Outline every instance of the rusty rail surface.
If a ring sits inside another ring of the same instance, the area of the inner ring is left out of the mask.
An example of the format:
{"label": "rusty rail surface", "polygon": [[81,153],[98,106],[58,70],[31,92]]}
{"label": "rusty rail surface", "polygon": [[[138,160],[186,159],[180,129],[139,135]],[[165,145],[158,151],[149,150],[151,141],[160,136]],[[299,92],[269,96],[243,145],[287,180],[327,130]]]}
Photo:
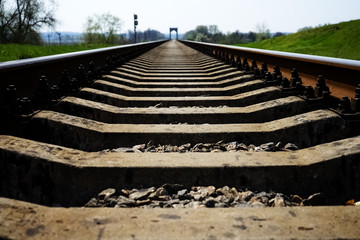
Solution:
{"label": "rusty rail surface", "polygon": [[183,43],[200,51],[223,60],[224,62],[227,57],[229,62],[233,59],[239,57],[243,59],[246,58],[250,62],[254,59],[260,67],[263,62],[268,64],[269,70],[273,70],[273,65],[279,65],[284,76],[290,79],[292,69],[295,68],[301,77],[305,85],[309,85],[316,86],[318,75],[323,75],[330,90],[332,95],[338,98],[345,96],[352,96],[357,86],[360,82],[360,61],[303,54],[291,53],[242,47],[217,44],[205,43],[190,41],[182,41]]}

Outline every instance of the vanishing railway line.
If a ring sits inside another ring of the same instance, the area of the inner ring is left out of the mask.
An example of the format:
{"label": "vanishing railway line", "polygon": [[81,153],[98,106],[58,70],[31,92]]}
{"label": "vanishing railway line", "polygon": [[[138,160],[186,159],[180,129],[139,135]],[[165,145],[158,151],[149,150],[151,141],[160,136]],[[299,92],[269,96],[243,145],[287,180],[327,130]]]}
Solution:
{"label": "vanishing railway line", "polygon": [[[202,239],[235,238],[360,238],[360,208],[344,204],[356,205],[360,198],[360,109],[359,62],[231,47],[193,42],[161,41],[37,59],[0,65],[1,117],[0,138],[0,219],[0,238],[82,238],[94,236],[98,238],[188,238]],[[83,206],[92,207],[106,206],[119,208],[78,208]],[[349,97],[342,97],[342,93],[350,93]]]}

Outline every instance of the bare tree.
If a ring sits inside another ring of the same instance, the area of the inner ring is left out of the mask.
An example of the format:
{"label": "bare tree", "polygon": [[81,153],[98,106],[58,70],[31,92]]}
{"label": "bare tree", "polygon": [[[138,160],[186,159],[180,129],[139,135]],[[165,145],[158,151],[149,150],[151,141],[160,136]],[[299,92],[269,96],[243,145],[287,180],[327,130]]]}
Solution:
{"label": "bare tree", "polygon": [[220,32],[219,31],[219,30],[217,25],[209,25],[208,30],[210,34],[214,35]]}
{"label": "bare tree", "polygon": [[208,35],[208,27],[204,25],[200,25],[196,27],[196,31],[199,33],[203,34],[204,36]]}
{"label": "bare tree", "polygon": [[14,1],[0,0],[0,38],[1,36],[0,42],[4,43],[11,42],[23,44],[26,43],[39,43],[41,40],[38,32],[43,25],[53,27],[56,22],[55,18],[53,17],[55,9],[55,4],[54,0],[12,0]]}
{"label": "bare tree", "polygon": [[260,23],[262,24],[257,24],[256,29],[257,33],[256,31],[256,40],[259,41],[260,41],[270,38],[270,31],[266,24],[264,23]]}
{"label": "bare tree", "polygon": [[83,36],[85,42],[90,43],[102,43],[115,44],[119,42],[119,32],[120,34],[122,24],[121,19],[108,13],[98,15],[97,14],[92,17],[88,17],[87,21],[85,25],[85,32]]}

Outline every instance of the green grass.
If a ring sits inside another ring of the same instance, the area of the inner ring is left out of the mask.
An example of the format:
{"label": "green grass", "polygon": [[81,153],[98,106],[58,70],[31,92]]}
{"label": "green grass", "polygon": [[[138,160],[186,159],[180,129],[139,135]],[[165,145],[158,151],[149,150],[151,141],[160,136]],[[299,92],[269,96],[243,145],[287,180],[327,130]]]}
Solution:
{"label": "green grass", "polygon": [[44,56],[52,55],[71,52],[86,50],[112,46],[107,44],[94,44],[88,45],[84,44],[72,45],[54,45],[46,46],[48,45],[40,46],[29,45],[9,44],[0,44],[0,62],[15,60],[30,58]]}
{"label": "green grass", "polygon": [[256,42],[245,44],[239,44],[238,46],[281,51],[316,55],[349,59],[360,60],[360,20],[353,20],[353,21],[338,23],[340,24],[328,25],[308,30],[301,31],[297,33],[265,40],[260,42]]}

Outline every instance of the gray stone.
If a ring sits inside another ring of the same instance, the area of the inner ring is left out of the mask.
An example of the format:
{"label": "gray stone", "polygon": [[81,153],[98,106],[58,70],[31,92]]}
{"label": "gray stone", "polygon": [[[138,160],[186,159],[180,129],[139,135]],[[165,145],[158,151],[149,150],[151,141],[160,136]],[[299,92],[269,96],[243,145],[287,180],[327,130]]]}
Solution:
{"label": "gray stone", "polygon": [[264,151],[274,151],[275,147],[275,146],[274,142],[270,142],[268,143],[267,143],[260,145],[260,148]]}
{"label": "gray stone", "polygon": [[131,148],[130,148],[120,147],[122,148],[112,149],[111,152],[119,152],[126,153],[133,152],[135,151]]}
{"label": "gray stone", "polygon": [[189,151],[194,152],[202,152],[202,149],[200,149],[196,147],[193,148]]}
{"label": "gray stone", "polygon": [[179,190],[177,193],[178,196],[180,197],[185,195],[188,194],[188,190],[186,189],[181,189],[183,190]]}
{"label": "gray stone", "polygon": [[157,199],[157,200],[162,201],[167,201],[171,200],[171,197],[168,195],[162,195],[164,196],[159,196]]}
{"label": "gray stone", "polygon": [[325,197],[324,194],[320,193],[315,193],[302,201],[302,205],[307,206],[317,206],[324,205],[325,201]]}
{"label": "gray stone", "polygon": [[[159,153],[170,152],[222,152],[229,151],[229,152],[244,151],[256,152],[263,151],[275,151],[282,150],[281,145],[283,144],[279,141],[276,145],[272,142],[267,143],[257,146],[251,144],[247,147],[244,143],[240,143],[236,141],[225,143],[222,141],[215,143],[198,143],[193,146],[189,143],[180,146],[166,145],[158,145],[157,147],[153,145],[152,140],[147,144],[142,144],[136,145],[131,148],[119,148],[110,150],[110,149],[103,150],[102,152],[155,152]],[[298,150],[297,146],[289,142],[283,149],[292,150]]]}
{"label": "gray stone", "polygon": [[220,195],[218,196],[214,199],[218,202],[226,202],[227,200],[227,199],[224,195]]}
{"label": "gray stone", "polygon": [[245,201],[249,201],[251,198],[255,196],[255,194],[251,191],[247,191],[239,193],[239,195],[241,198],[242,199]]}
{"label": "gray stone", "polygon": [[291,198],[291,202],[299,203],[300,204],[303,200],[300,196],[296,195],[293,195]]}
{"label": "gray stone", "polygon": [[232,187],[234,188],[232,188],[229,190],[229,194],[230,194],[235,198],[239,195],[238,190],[237,192],[236,188]]}
{"label": "gray stone", "polygon": [[110,206],[110,207],[114,207],[117,203],[118,202],[118,198],[116,197],[111,197],[107,200],[106,204]]}
{"label": "gray stone", "polygon": [[185,144],[184,144],[180,146],[179,146],[178,150],[180,151],[178,152],[185,152],[190,150],[191,146],[191,144],[189,143]]}
{"label": "gray stone", "polygon": [[254,150],[256,152],[262,151],[261,147],[255,147]]}
{"label": "gray stone", "polygon": [[249,149],[255,150],[256,146],[252,144],[251,144],[247,147],[249,151]]}
{"label": "gray stone", "polygon": [[227,148],[227,144],[223,143],[219,143],[221,144],[216,144],[214,147],[214,149],[217,149],[223,151],[227,151],[226,146]]}
{"label": "gray stone", "polygon": [[117,200],[117,202],[116,207],[125,208],[129,207],[133,207],[136,206],[136,201],[131,199],[129,199],[123,196],[119,196]]}
{"label": "gray stone", "polygon": [[255,194],[259,197],[266,197],[267,195],[267,193],[263,191],[264,192],[262,192]]}
{"label": "gray stone", "polygon": [[121,194],[127,197],[130,195],[131,191],[132,190],[122,189],[121,192]]}
{"label": "gray stone", "polygon": [[192,198],[187,189],[184,189],[177,192],[177,197],[181,200],[190,199]]}
{"label": "gray stone", "polygon": [[201,194],[202,193],[190,191],[190,195],[192,196],[195,201],[201,201],[206,197]]}
{"label": "gray stone", "polygon": [[116,190],[112,188],[109,188],[104,190],[98,194],[98,199],[100,200],[107,201],[107,199],[113,195],[114,193],[115,195]]}
{"label": "gray stone", "polygon": [[146,148],[154,147],[154,144],[152,140],[151,140],[146,144]]}
{"label": "gray stone", "polygon": [[204,143],[198,143],[194,145],[193,149],[202,149],[204,147],[203,144]]}
{"label": "gray stone", "polygon": [[145,150],[145,152],[156,152],[156,150],[155,146],[149,146],[151,147],[147,147]]}
{"label": "gray stone", "polygon": [[295,144],[291,143],[287,143],[284,147],[284,149],[289,150],[298,150],[298,148]]}
{"label": "gray stone", "polygon": [[[85,207],[128,207],[151,208],[191,208],[216,207],[220,208],[224,207],[262,207],[309,206],[324,205],[325,201],[325,196],[321,193],[314,194],[303,200],[299,195],[293,195],[287,196],[281,193],[269,192],[265,192],[255,193],[249,190],[244,191],[240,189],[232,188],[225,186],[217,189],[213,186],[193,186],[190,191],[182,185],[176,184],[169,184],[167,183],[158,188],[131,189],[133,190],[122,189],[119,196],[115,196],[115,189],[111,188],[105,190],[98,194],[98,198],[92,198],[89,202],[85,204]],[[354,206],[354,201],[350,204]]]}
{"label": "gray stone", "polygon": [[216,143],[214,144],[218,146],[219,146],[223,144],[224,142],[225,141],[221,140]]}
{"label": "gray stone", "polygon": [[274,207],[284,207],[286,206],[285,201],[283,197],[280,195],[278,193],[274,199]]}
{"label": "gray stone", "polygon": [[234,202],[235,198],[231,195],[227,195],[229,196],[225,198],[227,199],[223,202],[225,203],[228,204],[232,204],[230,203]]}
{"label": "gray stone", "polygon": [[238,142],[236,141],[232,142],[231,142],[227,144],[226,149],[227,151],[231,151],[239,149],[238,148]]}
{"label": "gray stone", "polygon": [[238,192],[235,188],[231,188],[231,189],[227,186],[224,187],[216,190],[216,194],[219,195],[223,195],[227,198],[224,200],[223,201],[224,203],[229,204],[233,202],[239,196]]}
{"label": "gray stone", "polygon": [[237,148],[237,150],[239,150],[248,151],[248,147],[243,143],[240,143]]}
{"label": "gray stone", "polygon": [[146,145],[144,144],[139,144],[141,145],[136,145],[131,148],[135,151],[133,152],[144,152],[146,148]]}
{"label": "gray stone", "polygon": [[165,148],[164,146],[158,146],[155,150],[157,151],[155,152],[162,153],[163,153]]}
{"label": "gray stone", "polygon": [[269,203],[269,198],[267,197],[260,197],[260,202],[266,205],[270,204]]}
{"label": "gray stone", "polygon": [[209,208],[215,207],[215,204],[218,203],[213,197],[209,197],[204,201],[204,205]]}
{"label": "gray stone", "polygon": [[156,190],[155,187],[150,187],[152,188],[138,189],[133,189],[130,195],[129,196],[130,199],[137,200],[141,200],[146,198],[147,197]]}
{"label": "gray stone", "polygon": [[230,191],[230,188],[228,186],[224,186],[224,187],[216,189],[216,194],[219,195],[224,195]]}
{"label": "gray stone", "polygon": [[203,144],[203,147],[209,149],[213,148],[214,146],[215,145],[210,143],[207,143]]}
{"label": "gray stone", "polygon": [[252,204],[256,202],[261,202],[261,197],[260,197],[257,195],[255,195],[255,196],[251,198],[248,202],[250,204]]}
{"label": "gray stone", "polygon": [[204,197],[213,195],[215,192],[216,188],[213,186],[209,186],[207,187],[197,187],[196,190],[198,192]]}
{"label": "gray stone", "polygon": [[[153,200],[159,199],[160,196],[163,196],[168,195],[168,191],[165,188],[161,187],[157,189],[155,189],[157,190],[149,195],[149,199],[155,199]],[[163,199],[165,198],[160,198]]]}
{"label": "gray stone", "polygon": [[85,207],[98,207],[98,200],[96,198],[92,198],[89,202],[85,204]]}
{"label": "gray stone", "polygon": [[137,206],[150,205],[151,202],[153,202],[149,199],[146,199],[142,200],[136,200],[136,204]]}
{"label": "gray stone", "polygon": [[173,199],[166,202],[166,203],[170,205],[179,204],[180,202],[180,200],[178,199]]}
{"label": "gray stone", "polygon": [[178,147],[176,146],[166,145],[164,149],[164,152],[177,152],[178,151]]}

